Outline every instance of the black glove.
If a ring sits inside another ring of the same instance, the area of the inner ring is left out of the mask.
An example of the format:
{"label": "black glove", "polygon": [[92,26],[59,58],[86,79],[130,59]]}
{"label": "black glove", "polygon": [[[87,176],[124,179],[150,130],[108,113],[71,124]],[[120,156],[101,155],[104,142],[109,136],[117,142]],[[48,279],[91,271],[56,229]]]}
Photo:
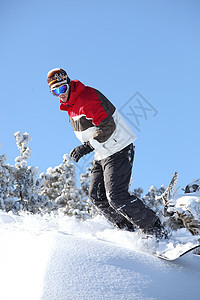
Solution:
{"label": "black glove", "polygon": [[93,151],[95,149],[89,144],[91,143],[87,142],[82,145],[75,148],[70,152],[70,156],[72,157],[75,162],[78,162],[81,157]]}

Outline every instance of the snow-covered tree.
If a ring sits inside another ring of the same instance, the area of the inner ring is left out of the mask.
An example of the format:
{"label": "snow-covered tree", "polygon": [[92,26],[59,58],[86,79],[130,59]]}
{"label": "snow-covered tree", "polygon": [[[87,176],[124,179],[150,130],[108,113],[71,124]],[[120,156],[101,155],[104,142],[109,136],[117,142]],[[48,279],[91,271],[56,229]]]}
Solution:
{"label": "snow-covered tree", "polygon": [[155,186],[151,186],[148,192],[145,196],[142,197],[142,201],[149,207],[161,218],[163,215],[164,207],[162,199],[157,198],[162,195],[166,189],[167,188],[163,185],[159,188],[158,188]]}
{"label": "snow-covered tree", "polygon": [[32,152],[28,144],[30,143],[31,138],[28,133],[22,133],[18,131],[13,135],[15,136],[17,145],[20,151],[20,155],[15,160],[15,167],[5,163],[6,159],[6,155],[0,155],[0,208],[7,211],[11,210],[16,213],[23,209],[32,213],[56,211],[58,209],[66,214],[80,218],[85,219],[90,216],[94,215],[95,208],[88,199],[88,194],[89,178],[82,182],[83,187],[85,183],[85,189],[78,188],[76,184],[76,170],[71,158],[66,153],[63,157],[63,163],[54,168],[48,168],[47,173],[42,173],[38,179],[39,169],[35,167],[28,166],[27,161]]}
{"label": "snow-covered tree", "polygon": [[130,193],[133,194],[140,199],[141,199],[142,195],[144,191],[140,186],[139,188],[136,188],[132,190],[134,191]]}
{"label": "snow-covered tree", "polygon": [[57,208],[66,214],[71,216],[75,216],[79,218],[84,219],[88,216],[87,208],[82,198],[81,189],[77,187],[76,182],[76,170],[71,158],[66,154],[64,154],[63,159],[63,163],[53,168],[51,167],[47,169],[47,173],[43,173],[39,176],[44,179],[41,191],[42,195],[48,195],[49,199],[55,202]]}
{"label": "snow-covered tree", "polygon": [[15,170],[14,174],[15,180],[15,187],[11,195],[18,199],[15,205],[15,209],[18,210],[22,209],[30,212],[35,213],[39,212],[43,210],[48,210],[52,207],[52,203],[49,200],[47,196],[40,195],[40,191],[42,180],[37,178],[39,171],[38,167],[33,167],[27,166],[27,160],[31,155],[32,152],[28,144],[31,139],[28,133],[22,133],[18,131],[13,135],[15,136],[17,145],[20,150],[20,155],[15,160]]}
{"label": "snow-covered tree", "polygon": [[197,179],[186,186],[184,195],[180,195],[176,197],[172,197],[167,201],[166,206],[166,211],[170,217],[170,219],[174,221],[174,224],[179,224],[179,227],[176,228],[185,227],[194,235],[199,235],[200,233],[200,180],[198,179]]}
{"label": "snow-covered tree", "polygon": [[0,155],[0,209],[8,211],[12,208],[15,203],[15,199],[11,196],[10,196],[12,193],[14,188],[15,176],[14,178],[15,168],[5,163],[5,162],[7,159],[6,155],[4,154],[5,155]]}

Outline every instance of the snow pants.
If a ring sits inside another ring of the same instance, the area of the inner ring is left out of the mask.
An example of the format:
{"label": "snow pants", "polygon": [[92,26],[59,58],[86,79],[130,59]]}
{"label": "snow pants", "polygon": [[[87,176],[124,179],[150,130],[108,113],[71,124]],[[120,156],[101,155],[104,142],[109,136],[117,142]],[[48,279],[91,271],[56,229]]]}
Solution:
{"label": "snow pants", "polygon": [[89,196],[91,200],[94,204],[109,221],[119,228],[134,231],[135,226],[144,230],[148,230],[148,228],[153,228],[158,219],[155,213],[149,208],[139,199],[135,196],[128,193],[134,157],[134,148],[132,143],[122,150],[100,161],[94,161],[93,167],[91,173],[91,178]]}

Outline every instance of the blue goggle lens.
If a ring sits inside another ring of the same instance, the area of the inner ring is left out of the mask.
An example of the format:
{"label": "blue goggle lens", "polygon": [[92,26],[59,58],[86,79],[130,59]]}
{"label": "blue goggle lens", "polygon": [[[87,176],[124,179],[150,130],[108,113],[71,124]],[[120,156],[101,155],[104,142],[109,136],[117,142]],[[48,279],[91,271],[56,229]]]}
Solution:
{"label": "blue goggle lens", "polygon": [[53,95],[58,96],[61,94],[66,93],[68,89],[68,85],[65,85],[61,86],[57,88],[52,90]]}

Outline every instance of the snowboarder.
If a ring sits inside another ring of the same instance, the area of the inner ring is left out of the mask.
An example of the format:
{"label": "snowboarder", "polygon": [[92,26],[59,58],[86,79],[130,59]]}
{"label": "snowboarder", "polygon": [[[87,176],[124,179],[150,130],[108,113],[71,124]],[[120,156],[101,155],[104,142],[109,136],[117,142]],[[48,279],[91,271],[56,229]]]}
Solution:
{"label": "snowboarder", "polygon": [[133,143],[136,139],[136,135],[121,116],[113,104],[99,91],[91,87],[86,86],[78,80],[70,80],[65,70],[59,68],[48,71],[47,80],[51,93],[60,98],[60,109],[68,112],[71,123],[75,133],[82,144],[71,151],[70,155],[76,163],[85,155],[93,151],[95,152],[91,178],[89,196],[94,204],[108,220],[114,224],[117,228],[133,231],[137,228],[141,229],[144,233],[161,237],[166,234],[159,219],[153,211],[149,208],[138,198],[128,192],[134,157],[134,147]]}

